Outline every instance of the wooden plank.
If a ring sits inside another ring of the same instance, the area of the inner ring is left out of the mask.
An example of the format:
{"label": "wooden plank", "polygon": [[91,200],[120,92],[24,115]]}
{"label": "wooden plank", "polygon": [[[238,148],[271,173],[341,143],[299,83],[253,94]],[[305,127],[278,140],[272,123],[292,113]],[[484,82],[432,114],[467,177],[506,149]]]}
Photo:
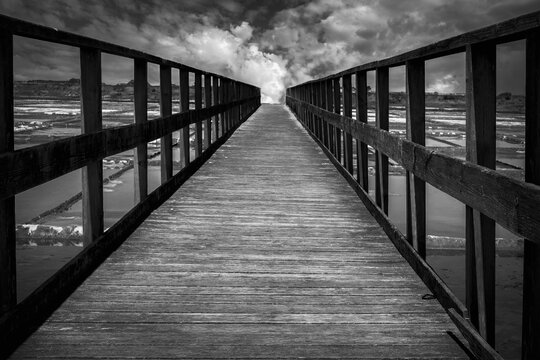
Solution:
{"label": "wooden plank", "polygon": [[[406,66],[407,109],[407,138],[415,143],[425,146],[425,66],[424,61],[409,61]],[[426,255],[426,191],[425,182],[416,176],[407,171],[407,234],[407,238],[419,253],[421,257],[425,259]]]}
{"label": "wooden plank", "polygon": [[[144,60],[136,59],[134,65],[134,90],[135,124],[143,124],[148,121],[147,116],[147,62]],[[138,144],[134,153],[135,173],[134,187],[135,203],[138,203],[145,199],[148,193],[147,153],[147,143]]]}
{"label": "wooden plank", "polygon": [[[171,68],[162,64],[160,67],[160,116],[163,118],[172,115],[172,91]],[[172,133],[165,136],[160,139],[161,161],[161,182],[162,184],[169,180],[172,176],[172,166],[173,162],[172,155]]]}
{"label": "wooden plank", "polygon": [[[101,52],[97,50],[85,48],[81,48],[80,53],[81,81],[81,129],[83,134],[89,134],[96,133],[102,130],[101,75]],[[101,236],[104,228],[103,217],[103,168],[101,159],[88,164],[88,165],[82,169],[82,210],[83,224],[84,244],[87,246]],[[95,145],[100,147],[104,144],[99,143]]]}
{"label": "wooden plank", "polygon": [[[15,217],[15,197],[11,196],[0,200],[0,316],[14,307],[17,301],[16,284],[16,250]],[[14,109],[13,86],[13,37],[11,33],[5,30],[0,32],[0,154],[5,153],[11,153],[14,149]]]}
{"label": "wooden plank", "polygon": [[[376,72],[376,126],[384,131],[389,129],[389,68],[378,68]],[[381,151],[376,149],[375,159],[376,157],[376,178],[375,195],[377,204],[385,214],[388,214],[388,157]]]}
{"label": "wooden plank", "polygon": [[[494,170],[496,157],[496,73],[495,69],[496,59],[496,53],[495,44],[481,44],[467,47],[466,65],[467,87],[466,95],[467,103],[467,160]],[[495,341],[495,223],[492,219],[469,207],[467,211],[466,221],[467,273],[467,303],[477,302],[477,313],[471,310],[471,319],[473,324],[477,324],[480,334],[493,346]],[[471,289],[476,286],[476,293]]]}
{"label": "wooden plank", "polygon": [[[179,74],[180,98],[180,112],[189,112],[189,71],[180,69]],[[183,161],[183,167],[186,167],[190,162],[190,131],[189,126],[184,126],[180,134],[180,153],[181,161]]]}
{"label": "wooden plank", "polygon": [[[219,104],[219,82],[218,84],[219,79],[217,76],[213,76],[212,79],[212,89],[213,105],[215,105]],[[218,139],[220,135],[219,116],[214,116],[214,127],[215,125],[214,134],[214,141]]]}
{"label": "wooden plank", "polygon": [[502,226],[519,236],[523,236],[536,243],[540,243],[540,234],[537,230],[540,226],[540,186],[516,180],[494,170],[476,165],[469,162],[441,154],[385,131],[380,130],[368,124],[364,124],[321,109],[315,108],[306,103],[288,97],[290,102],[298,105],[300,109],[318,113],[325,117],[332,125],[345,129],[355,137],[375,148],[379,149],[405,168],[423,180],[467,205],[472,207],[493,219]]}
{"label": "wooden plank", "polygon": [[485,339],[478,335],[473,324],[469,320],[465,319],[457,313],[455,309],[451,308],[448,312],[450,316],[459,329],[462,334],[465,338],[469,344],[471,350],[477,359],[488,360],[503,360],[503,357],[498,353],[489,345]]}
{"label": "wooden plank", "polygon": [[[343,115],[352,119],[352,77],[350,74],[343,76]],[[352,137],[350,133],[344,132],[344,164],[346,169],[352,174],[353,172],[353,150]]]}
{"label": "wooden plank", "polygon": [[[209,75],[205,75],[204,79],[205,107],[206,108],[212,107],[212,80]],[[212,119],[210,116],[205,123],[205,148],[207,148],[211,145],[212,141]]]}
{"label": "wooden plank", "polygon": [[[341,87],[339,78],[335,78],[333,81],[334,109],[334,113],[341,114],[341,107],[342,103],[341,96]],[[341,137],[342,129],[336,126],[334,129],[335,133],[334,134],[334,140],[336,148],[334,152],[336,158],[341,162],[342,136]]]}
{"label": "wooden plank", "polygon": [[[194,73],[194,78],[195,106],[195,110],[202,109],[202,78],[201,74]],[[194,143],[195,151],[195,157],[199,157],[202,153],[203,147],[203,141],[202,137],[203,135],[202,124],[203,123],[199,122],[195,124],[195,145]]]}
{"label": "wooden plank", "polygon": [[7,313],[0,317],[0,336],[7,345],[0,347],[0,358],[6,357],[46,320],[50,315],[96,268],[116,250],[143,221],[147,217],[183,185],[228,139],[232,132],[218,140],[198,158],[177,173],[165,184],[161,186],[136,205],[97,240],[85,248],[38,288],[28,297]]}
{"label": "wooden plank", "polygon": [[[212,163],[208,163],[150,217],[75,293],[11,358],[58,357],[73,358],[89,356],[110,357],[199,358],[206,357],[253,358],[332,357],[337,358],[365,356],[379,357],[444,358],[467,358],[448,332],[458,332],[437,302],[422,300],[422,295],[429,292],[384,235],[353,192],[281,105],[264,105],[240,130],[226,148],[214,154]],[[317,265],[317,272],[309,272],[310,265],[299,265],[307,258]],[[290,249],[298,247],[300,238],[306,247],[289,253]],[[348,261],[363,257],[369,263]],[[339,274],[340,265],[344,265],[347,273]],[[327,239],[339,239],[331,247]],[[380,258],[391,260],[396,269]],[[289,258],[289,267],[280,267]],[[194,266],[190,271],[183,267],[189,264]]]}
{"label": "wooden plank", "polygon": [[[357,103],[356,112],[356,120],[366,124],[368,119],[367,80],[367,75],[365,71],[360,71],[355,73],[356,83],[356,105]],[[367,192],[369,188],[368,183],[368,150],[366,144],[357,139],[357,180],[363,189]]]}
{"label": "wooden plank", "polygon": [[[536,31],[527,38],[526,47],[526,77],[525,134],[526,138],[525,145],[525,181],[535,184],[540,186],[540,55],[540,32]],[[535,359],[540,358],[540,343],[537,338],[540,333],[540,309],[538,305],[540,301],[540,245],[526,239],[524,244],[523,293],[522,347],[522,359]]]}

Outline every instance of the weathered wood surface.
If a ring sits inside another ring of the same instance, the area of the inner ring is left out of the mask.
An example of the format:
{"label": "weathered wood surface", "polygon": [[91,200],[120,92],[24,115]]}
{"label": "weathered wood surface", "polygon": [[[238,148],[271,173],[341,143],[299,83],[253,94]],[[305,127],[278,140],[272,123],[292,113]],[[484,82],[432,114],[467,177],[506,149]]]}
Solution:
{"label": "weathered wood surface", "polygon": [[334,358],[467,358],[448,332],[457,335],[458,331],[436,300],[422,300],[422,295],[429,292],[400,255],[348,185],[292,116],[281,105],[265,105],[236,131],[231,139],[178,191],[146,220],[139,228],[50,318],[43,326],[16,351],[12,358],[225,358],[274,358],[301,357]]}

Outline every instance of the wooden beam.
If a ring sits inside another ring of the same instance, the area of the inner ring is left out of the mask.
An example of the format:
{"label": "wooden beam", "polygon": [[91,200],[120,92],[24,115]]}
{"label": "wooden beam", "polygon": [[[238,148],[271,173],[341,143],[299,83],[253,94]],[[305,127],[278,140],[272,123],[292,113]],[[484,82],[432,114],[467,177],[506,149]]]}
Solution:
{"label": "wooden beam", "polygon": [[[320,103],[321,105],[320,107],[324,109],[328,109],[327,108],[326,82],[322,80],[319,84]],[[327,123],[324,118],[321,117],[321,130],[323,142],[324,146],[328,148],[328,128]]]}
{"label": "wooden beam", "polygon": [[[81,108],[82,134],[89,134],[96,133],[102,130],[102,114],[101,91],[102,82],[101,65],[101,52],[95,49],[81,48],[80,53],[81,83]],[[82,169],[82,213],[83,223],[84,245],[87,246],[97,239],[103,232],[104,227],[103,218],[103,171],[102,160],[97,160],[90,163]],[[96,147],[103,147],[103,144],[97,143]]]}
{"label": "wooden beam", "polygon": [[[378,68],[376,72],[376,126],[384,131],[389,129],[389,68]],[[376,150],[376,202],[381,208],[384,213],[388,215],[388,157],[384,153],[377,149]]]}
{"label": "wooden beam", "polygon": [[[219,79],[217,76],[213,76],[212,79],[212,87],[213,101],[213,105],[215,105],[219,104],[219,85],[218,83]],[[215,128],[214,133],[214,141],[218,139],[219,137],[220,126],[219,125],[219,116],[214,116],[214,124]]]}
{"label": "wooden beam", "polygon": [[[212,107],[212,82],[211,84],[212,79],[209,75],[205,75],[204,79],[205,107],[206,108]],[[205,148],[207,148],[211,145],[212,141],[212,119],[210,116],[205,123]]]}
{"label": "wooden beam", "polygon": [[[4,199],[0,200],[0,315],[1,315],[12,309],[17,303],[16,280],[16,245],[15,222],[15,197],[11,196]],[[13,37],[11,33],[4,31],[0,31],[0,154],[5,153],[11,153],[14,149],[14,133],[13,62]]]}
{"label": "wooden beam", "polygon": [[[331,80],[325,81],[326,87],[326,103],[327,105],[326,110],[332,112],[334,111],[334,102],[332,82]],[[327,146],[331,153],[335,155],[335,143],[334,139],[335,131],[333,126],[328,122],[326,122],[327,128],[328,138],[328,142]]]}
{"label": "wooden beam", "polygon": [[[201,74],[195,73],[194,89],[195,93],[195,110],[202,109],[202,79]],[[195,124],[195,157],[199,157],[202,153],[203,148],[202,129],[202,124],[203,123],[199,122]]]}
{"label": "wooden beam", "polygon": [[[134,69],[134,93],[135,123],[137,124],[143,124],[147,122],[147,62],[144,60],[136,59]],[[134,155],[135,171],[134,192],[135,190],[135,203],[139,203],[146,197],[148,192],[147,167],[147,144],[143,143],[138,145]]]}
{"label": "wooden beam", "polygon": [[[186,70],[180,69],[179,74],[180,100],[180,112],[189,112],[189,72]],[[183,161],[183,167],[186,167],[190,162],[190,129],[189,125],[182,128],[180,135],[180,153],[181,161]]]}
{"label": "wooden beam", "polygon": [[[425,146],[425,65],[423,60],[407,62],[406,67],[407,112],[407,138],[417,144]],[[426,255],[426,189],[425,182],[416,176],[407,171],[406,177],[407,181],[407,238],[409,241],[419,253],[421,257],[425,259]]]}
{"label": "wooden beam", "polygon": [[[343,115],[352,119],[352,77],[350,74],[343,76]],[[353,174],[353,144],[352,137],[350,133],[344,132],[344,163],[345,167],[349,173]]]}
{"label": "wooden beam", "polygon": [[[172,115],[172,91],[171,70],[170,66],[162,65],[160,67],[160,113],[162,118]],[[169,180],[172,176],[172,134],[169,134],[161,138],[160,142],[161,154],[161,182],[162,184]]]}
{"label": "wooden beam", "polygon": [[[333,81],[334,106],[334,113],[341,114],[341,106],[342,102],[341,97],[341,87],[339,78],[335,78]],[[335,149],[334,153],[336,158],[341,163],[342,144],[341,129],[337,127],[334,127],[335,133],[334,132]]]}
{"label": "wooden beam", "polygon": [[[466,93],[467,109],[467,160],[474,163],[491,169],[495,169],[496,153],[496,73],[495,69],[496,57],[495,43],[467,46],[466,63],[467,89]],[[467,249],[466,260],[467,303],[470,307],[472,324],[478,325],[479,332],[491,345],[495,345],[495,222],[483,214],[467,206],[466,217],[466,245]],[[477,310],[472,304],[477,303]]]}
{"label": "wooden beam", "polygon": [[[368,117],[367,82],[367,75],[365,71],[356,72],[356,105],[357,103],[356,112],[356,120],[363,123],[367,124]],[[366,144],[357,139],[357,179],[363,189],[367,192],[369,188],[368,183],[368,150]]]}
{"label": "wooden beam", "polygon": [[[530,34],[526,41],[526,91],[525,120],[526,124],[525,137],[525,181],[535,184],[540,186],[540,30]],[[522,359],[540,359],[540,353],[540,309],[540,244],[525,239],[524,247],[523,288],[522,350]]]}

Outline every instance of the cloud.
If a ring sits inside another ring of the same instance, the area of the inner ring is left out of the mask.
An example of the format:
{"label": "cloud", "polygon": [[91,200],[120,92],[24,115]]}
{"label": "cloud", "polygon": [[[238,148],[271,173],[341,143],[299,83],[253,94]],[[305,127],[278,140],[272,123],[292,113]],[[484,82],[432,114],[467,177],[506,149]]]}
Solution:
{"label": "cloud", "polygon": [[[94,0],[61,0],[42,2],[27,0],[0,0],[0,13],[63,29],[143,51],[254,84],[262,88],[263,100],[270,102],[283,101],[285,88],[311,79],[325,76],[354,66],[388,57],[452,36],[538,9],[537,0],[499,0],[495,2],[484,0],[305,0],[261,2],[256,1],[216,0],[147,0],[139,2],[124,0],[109,2]],[[77,61],[72,52],[47,51],[46,45],[18,45],[18,78],[71,76],[77,73]],[[462,92],[465,86],[463,57],[458,59],[447,57],[426,65],[426,88]],[[520,58],[523,50],[499,52],[499,63],[512,71],[499,72],[503,78],[498,92],[521,88],[517,84],[524,77],[507,74],[517,74],[520,67],[515,65],[514,59]],[[103,64],[111,82],[115,76],[124,80],[132,74],[132,62],[108,58],[113,63]]]}

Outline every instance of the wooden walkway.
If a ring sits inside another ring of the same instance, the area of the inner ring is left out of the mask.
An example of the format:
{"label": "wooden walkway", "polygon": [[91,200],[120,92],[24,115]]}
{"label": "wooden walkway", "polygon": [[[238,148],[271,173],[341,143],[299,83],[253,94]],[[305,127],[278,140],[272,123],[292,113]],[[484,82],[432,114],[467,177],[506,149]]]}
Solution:
{"label": "wooden walkway", "polygon": [[299,357],[324,358],[468,358],[448,333],[459,334],[437,300],[423,300],[421,296],[429,292],[368,213],[356,195],[313,141],[282,105],[263,105],[203,167],[141,226],[50,318],[46,323],[13,354],[12,358],[157,358],[282,358]]}

